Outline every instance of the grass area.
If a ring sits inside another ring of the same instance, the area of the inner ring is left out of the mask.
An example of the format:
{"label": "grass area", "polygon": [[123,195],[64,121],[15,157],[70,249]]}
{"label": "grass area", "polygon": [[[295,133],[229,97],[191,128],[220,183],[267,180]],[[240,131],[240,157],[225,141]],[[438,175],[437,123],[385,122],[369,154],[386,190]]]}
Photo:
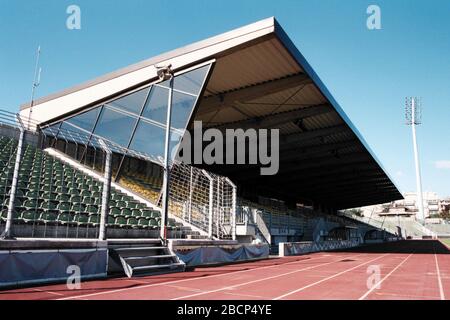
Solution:
{"label": "grass area", "polygon": [[439,239],[444,243],[449,247],[450,247],[450,239]]}

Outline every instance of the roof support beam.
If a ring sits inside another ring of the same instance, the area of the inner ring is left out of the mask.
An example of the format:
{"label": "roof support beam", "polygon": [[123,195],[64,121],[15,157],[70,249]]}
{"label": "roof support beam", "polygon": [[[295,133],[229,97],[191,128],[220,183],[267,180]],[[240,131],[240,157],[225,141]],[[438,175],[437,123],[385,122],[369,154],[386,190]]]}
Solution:
{"label": "roof support beam", "polygon": [[289,183],[284,183],[284,186],[300,186],[301,188],[305,188],[313,186],[321,185],[322,186],[326,184],[336,185],[341,182],[344,184],[349,183],[353,183],[358,181],[363,180],[370,182],[376,181],[380,179],[386,179],[386,175],[384,173],[377,171],[371,171],[373,172],[363,175],[354,173],[342,176],[328,176],[324,179],[304,179],[301,177],[296,181],[292,181]]}
{"label": "roof support beam", "polygon": [[[376,186],[372,185],[358,184],[341,188],[331,189],[327,190],[317,189],[312,191],[313,195],[315,192],[313,191],[319,191],[320,195],[323,199],[344,199],[347,197],[350,199],[356,198],[359,196],[364,197],[369,194],[374,193],[374,194],[379,193],[381,194],[385,192],[388,193],[393,193],[397,192],[396,188],[389,183],[388,181],[385,185],[380,185]],[[307,192],[301,193],[308,197],[309,193]]]}
{"label": "roof support beam", "polygon": [[306,147],[301,146],[292,148],[284,152],[280,152],[280,159],[283,159],[283,161],[300,160],[309,158],[312,155],[318,155],[330,152],[331,151],[338,151],[338,150],[354,146],[359,146],[359,143],[354,140],[344,141],[345,142],[323,144],[314,146]]}
{"label": "roof support beam", "polygon": [[300,181],[304,181],[316,179],[320,179],[324,177],[343,175],[347,176],[348,175],[360,176],[361,175],[379,172],[379,168],[374,165],[369,165],[365,162],[361,162],[361,164],[354,164],[350,167],[341,167],[343,166],[329,167],[326,171],[320,168],[312,170],[306,170],[295,172],[295,174],[281,175],[276,175],[272,177],[264,177],[268,183],[283,183],[288,184],[294,182]]}
{"label": "roof support beam", "polygon": [[374,182],[370,181],[360,178],[361,179],[350,181],[346,181],[338,182],[327,184],[318,184],[310,186],[300,186],[297,188],[292,187],[294,191],[301,193],[306,192],[317,193],[321,195],[326,196],[329,194],[338,194],[347,190],[351,190],[355,194],[365,190],[380,189],[380,190],[391,186],[391,183],[386,179],[382,179]]}
{"label": "roof support beam", "polygon": [[282,136],[280,138],[280,150],[289,147],[298,143],[318,138],[322,138],[339,133],[346,131],[349,132],[350,130],[347,125],[343,124],[344,125],[340,125],[319,129],[307,132],[298,133]]}
{"label": "roof support beam", "polygon": [[253,100],[263,96],[272,94],[296,87],[313,83],[311,79],[304,73],[255,85],[236,90],[226,93],[208,97],[205,97],[202,101],[198,110],[197,115],[203,115],[217,110],[234,106],[236,102],[243,102]]}
{"label": "roof support beam", "polygon": [[[284,175],[290,175],[295,174],[295,172],[311,169],[321,168],[325,173],[328,166],[336,167],[337,166],[344,166],[362,162],[365,161],[368,163],[372,162],[371,156],[363,152],[357,152],[359,153],[354,153],[343,155],[338,158],[332,155],[321,157],[310,158],[297,161],[292,161],[287,163],[281,162],[279,172],[273,177],[277,177]],[[260,165],[236,165],[234,166],[224,166],[218,170],[223,175],[237,173],[240,179],[255,179],[259,176],[263,178],[267,178],[267,176],[260,176]]]}
{"label": "roof support beam", "polygon": [[318,105],[314,105],[290,111],[274,114],[270,114],[259,117],[249,119],[235,122],[231,123],[227,123],[216,126],[216,128],[223,130],[228,129],[241,129],[246,130],[252,128],[278,128],[284,124],[291,122],[295,120],[304,119],[316,116],[322,114],[327,113],[334,112],[334,109],[328,104],[322,104]]}

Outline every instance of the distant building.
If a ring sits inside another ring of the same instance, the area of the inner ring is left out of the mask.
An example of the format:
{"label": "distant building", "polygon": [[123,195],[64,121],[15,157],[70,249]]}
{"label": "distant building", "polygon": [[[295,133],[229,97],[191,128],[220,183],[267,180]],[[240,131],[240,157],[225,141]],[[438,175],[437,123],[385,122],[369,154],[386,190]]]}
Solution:
{"label": "distant building", "polygon": [[[406,216],[418,218],[419,212],[417,198],[417,194],[414,192],[404,192],[404,200],[398,200],[388,203],[361,208],[363,216],[369,216],[372,214],[376,214],[380,216]],[[424,214],[426,218],[432,217],[433,216],[450,210],[450,198],[446,199],[439,199],[437,193],[433,192],[423,192],[423,198]]]}

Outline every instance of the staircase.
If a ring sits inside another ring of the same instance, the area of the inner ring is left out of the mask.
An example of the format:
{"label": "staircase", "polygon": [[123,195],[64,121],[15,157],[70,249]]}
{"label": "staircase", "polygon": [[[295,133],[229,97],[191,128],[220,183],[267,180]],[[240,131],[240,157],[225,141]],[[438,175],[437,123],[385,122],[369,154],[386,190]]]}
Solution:
{"label": "staircase", "polygon": [[111,259],[122,266],[123,270],[128,277],[150,275],[167,273],[180,272],[185,271],[185,264],[166,246],[164,246],[160,240],[145,240],[147,241],[136,242],[122,241],[124,242],[116,241],[108,245]]}

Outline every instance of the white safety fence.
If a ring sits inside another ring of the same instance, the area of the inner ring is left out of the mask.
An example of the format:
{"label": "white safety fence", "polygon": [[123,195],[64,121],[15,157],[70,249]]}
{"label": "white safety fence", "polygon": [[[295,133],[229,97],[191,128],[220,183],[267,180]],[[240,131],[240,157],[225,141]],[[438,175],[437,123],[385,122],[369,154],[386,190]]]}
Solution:
{"label": "white safety fence", "polygon": [[236,211],[236,187],[228,178],[211,173],[204,170],[181,163],[174,163],[171,168],[170,175],[169,208],[170,212],[202,230],[206,232],[209,237],[219,239],[235,239],[235,232],[236,218],[234,214]]}

